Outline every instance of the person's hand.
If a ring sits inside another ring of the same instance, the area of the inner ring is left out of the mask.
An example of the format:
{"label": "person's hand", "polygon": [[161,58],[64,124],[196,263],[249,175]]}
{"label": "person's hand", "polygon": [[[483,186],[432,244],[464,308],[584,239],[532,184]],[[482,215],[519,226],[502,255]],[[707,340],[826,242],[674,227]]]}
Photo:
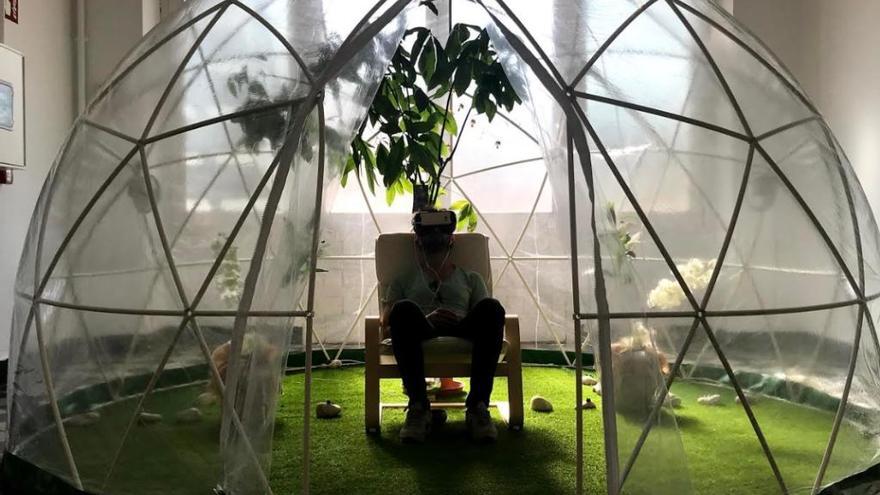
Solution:
{"label": "person's hand", "polygon": [[447,309],[439,308],[427,315],[426,317],[430,324],[435,328],[448,327],[456,325],[460,319],[455,313]]}

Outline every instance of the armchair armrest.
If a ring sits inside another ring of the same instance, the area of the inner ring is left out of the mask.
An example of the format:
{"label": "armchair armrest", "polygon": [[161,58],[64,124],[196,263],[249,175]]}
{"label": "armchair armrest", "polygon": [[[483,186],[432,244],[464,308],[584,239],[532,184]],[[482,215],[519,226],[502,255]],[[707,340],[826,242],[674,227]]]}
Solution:
{"label": "armchair armrest", "polygon": [[505,338],[508,342],[508,347],[507,358],[509,362],[519,364],[521,361],[521,353],[520,330],[519,319],[518,315],[507,315],[505,318],[505,325],[504,330],[505,334]]}

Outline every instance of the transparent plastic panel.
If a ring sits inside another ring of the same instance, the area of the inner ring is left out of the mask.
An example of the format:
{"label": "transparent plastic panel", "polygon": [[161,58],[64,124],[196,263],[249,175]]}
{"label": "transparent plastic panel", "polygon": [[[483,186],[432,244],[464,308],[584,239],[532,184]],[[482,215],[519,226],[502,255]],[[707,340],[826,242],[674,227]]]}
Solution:
{"label": "transparent plastic panel", "polygon": [[[316,218],[315,211],[319,184],[318,119],[316,110],[305,121],[305,131],[291,164],[280,163],[280,167],[287,166],[291,167],[272,222],[271,235],[268,241],[253,302],[252,309],[280,311],[288,310],[298,302],[307,283],[311,265],[312,242],[316,233]],[[268,201],[272,201],[272,188],[280,176],[280,169],[270,185]],[[252,268],[252,264],[240,274],[242,282],[246,283],[248,273]],[[267,221],[264,210],[263,220]]]}
{"label": "transparent plastic panel", "polygon": [[[606,224],[603,223],[605,217],[601,207],[601,194],[597,187],[594,202],[597,206],[594,214],[588,190],[585,172],[590,170],[593,155],[583,161],[576,151],[573,155],[574,187],[574,204],[576,253],[572,253],[572,248],[568,247],[569,257],[577,255],[577,266],[579,282],[579,304],[582,313],[597,313],[596,291],[596,254],[594,250],[596,242],[591,223],[592,214],[596,215],[596,231],[601,242]],[[552,162],[549,169],[553,184],[559,185],[553,188],[554,203],[563,207],[557,215],[557,225],[560,230],[568,233],[569,246],[571,246],[571,209],[569,205],[568,172],[567,162],[561,162],[557,159]],[[603,271],[606,263],[613,263],[612,258],[602,258]],[[603,272],[607,292],[609,277]],[[601,244],[599,249],[605,249]],[[599,256],[605,256],[602,251]],[[564,217],[564,222],[559,217]]]}
{"label": "transparent plastic panel", "polygon": [[122,70],[118,79],[113,78],[95,100],[86,113],[86,117],[104,126],[133,138],[139,138],[144,134],[147,124],[158,109],[158,105],[180,63],[218,12],[213,12],[207,16],[192,24],[158,47],[137,64]]}
{"label": "transparent plastic panel", "polygon": [[[93,430],[106,431],[104,448],[84,461],[101,476],[94,480],[109,493],[153,494],[158,493],[188,494],[211,490],[222,481],[222,464],[219,446],[220,392],[210,372],[207,358],[191,324],[181,329],[179,320],[169,320],[161,333],[164,338],[154,343],[162,353],[142,375],[129,379],[127,396],[99,409],[102,418],[94,427],[86,428],[77,440],[84,451],[97,450]],[[157,375],[163,357],[167,358],[162,371]],[[211,357],[219,363],[222,351]],[[209,344],[209,352],[216,349]],[[154,476],[161,470],[162,477]],[[156,383],[150,388],[151,379]]]}
{"label": "transparent plastic panel", "polygon": [[709,310],[763,310],[808,306],[854,300],[852,289],[840,290],[839,282],[844,279],[840,267],[818,230],[791,193],[763,158],[755,155],[742,208],[731,241],[729,250],[708,306]]}
{"label": "transparent plastic panel", "polygon": [[[305,389],[305,373],[297,372],[283,378],[274,420],[275,440],[272,445],[272,459],[270,479],[274,492],[298,494],[302,492],[302,481],[304,446],[303,438],[304,432],[304,415],[311,415],[312,446],[320,443],[332,445],[339,437],[332,433],[328,435],[321,427],[322,422],[315,419],[315,406],[327,398],[314,395],[312,402],[306,410],[304,401]],[[305,319],[296,319],[291,322],[293,330],[288,357],[290,362],[303,363],[305,359],[304,349],[305,339]],[[319,473],[312,469],[311,476],[312,490],[327,486],[326,480],[314,478]],[[328,378],[325,376],[313,377],[313,394],[315,391],[315,378],[321,381]],[[341,444],[336,444],[344,453],[345,447]],[[355,383],[351,385],[361,389]]]}
{"label": "transparent plastic panel", "polygon": [[25,332],[21,347],[16,349],[17,357],[11,381],[8,415],[9,433],[7,443],[7,450],[48,472],[71,482],[73,478],[62,444],[56,422],[52,414],[50,400],[40,358],[38,340],[35,326],[32,322]]}
{"label": "transparent plastic panel", "polygon": [[[592,158],[596,190],[596,222],[602,257],[602,268],[605,281],[609,309],[612,313],[692,311],[693,307],[658,246],[657,241],[664,242],[664,238],[660,236],[655,240],[617,180],[612,174],[610,167],[597,152],[592,152]],[[691,284],[690,291],[698,301],[706,287],[712,266],[711,260],[696,259],[680,261],[672,259],[681,273],[689,273],[687,283]],[[580,221],[585,229],[589,224],[589,217]],[[578,246],[581,251],[586,248]]]}
{"label": "transparent plastic panel", "polygon": [[725,8],[710,0],[680,0],[676,3],[690,14],[699,17],[720,31],[725,36],[739,41],[753,51],[762,62],[781,75],[791,89],[804,96],[804,91],[778,58],[769,49],[762,41],[758,39],[746,28],[739,23]]}
{"label": "transparent plastic panel", "polygon": [[376,283],[375,264],[374,260],[323,260],[319,258],[318,263],[319,271],[316,276],[315,321],[315,328],[321,341],[332,348],[347,344],[356,347],[363,343],[363,316],[377,316],[380,309],[376,294]]}
{"label": "transparent plastic panel", "polygon": [[[180,295],[164,252],[150,198],[150,189],[157,204],[163,204],[167,199],[162,184],[154,174],[150,174],[151,186],[147,188],[140,157],[136,155],[130,159],[106,188],[74,231],[43,293],[45,298],[79,306],[87,306],[135,311],[150,309],[170,311],[181,310]],[[118,290],[121,284],[126,290]]]}
{"label": "transparent plastic panel", "polygon": [[[864,295],[869,298],[880,292],[880,234],[874,214],[859,180],[851,164],[835,139],[835,147],[837,155],[843,160],[843,167],[846,177],[846,181],[850,188],[856,214],[862,248],[863,265],[865,281]],[[858,278],[858,269],[854,275]]]}
{"label": "transparent plastic panel", "polygon": [[[236,144],[242,135],[239,125],[225,122],[195,130],[151,144],[146,150],[152,172],[165,187],[166,199],[161,205],[162,216],[174,260],[189,298],[195,300],[223,246],[238,224],[238,232],[213,283],[207,284],[204,299],[199,306],[205,309],[230,309],[237,306],[237,299],[233,294],[239,283],[235,283],[233,275],[245,273],[257,239],[272,180],[270,173],[276,155],[268,146],[252,149]],[[253,122],[259,122],[265,114],[248,117]],[[254,206],[247,212],[246,207],[256,194]],[[222,279],[230,283],[229,288],[222,284]]]}
{"label": "transparent plastic panel", "polygon": [[535,342],[539,348],[551,348],[555,350],[574,349],[571,331],[572,300],[571,295],[571,266],[569,261],[560,262],[532,260],[515,260],[507,269],[499,284],[499,289],[506,287],[510,295],[505,299],[500,291],[497,297],[509,314],[521,315],[521,332],[525,342]]}
{"label": "transparent plastic panel", "polygon": [[17,447],[40,429],[44,428],[53,422],[48,409],[42,410],[38,409],[39,400],[48,405],[47,395],[41,368],[33,315],[31,313],[31,301],[21,298],[16,298],[13,309],[13,332],[10,350],[9,370],[11,376],[7,387],[8,395],[9,448],[14,452]]}
{"label": "transparent plastic panel", "polygon": [[[876,392],[880,384],[880,352],[876,332],[880,305],[875,301],[868,304],[870,313],[866,313],[854,369],[852,384],[839,431],[822,484],[824,486],[874,466],[880,463],[880,403]],[[873,319],[874,325],[869,325],[869,318]]]}
{"label": "transparent plastic panel", "polygon": [[685,11],[682,14],[691,26],[700,33],[703,41],[734,95],[753,133],[758,135],[802,119],[815,115],[784,82],[780,77],[770,71],[754,57],[728,37],[701,18]]}
{"label": "transparent plastic panel", "polygon": [[[391,57],[397,47],[409,19],[413,14],[407,11],[383,28],[381,33],[358,51],[343,68],[338,77],[327,85],[324,101],[325,143],[325,170],[320,240],[317,253],[319,270],[316,288],[316,307],[329,297],[337,297],[340,293],[332,281],[326,286],[332,293],[322,291],[321,278],[325,275],[320,270],[326,266],[322,258],[338,256],[370,259],[379,229],[384,232],[409,231],[409,197],[398,198],[394,208],[388,208],[382,190],[373,195],[351,175],[343,199],[338,179],[343,169],[349,153],[349,144],[356,130],[361,124]],[[325,336],[332,342],[345,343],[362,340],[362,323],[358,322],[364,314],[372,315],[379,309],[374,296],[370,295],[375,278],[373,260],[354,263],[342,260],[345,267],[342,272],[331,274],[336,261],[329,261],[327,277],[334,280],[343,277],[346,294],[343,298],[351,302],[360,298],[359,307],[353,312],[340,312],[339,307],[332,310],[344,322],[340,325],[323,325],[316,321],[315,330],[318,341]],[[337,26],[338,20],[327,20],[329,26]],[[354,273],[346,271],[354,264]],[[361,283],[351,284],[352,277]],[[338,335],[344,329],[347,335]],[[368,207],[365,198],[371,203]]]}
{"label": "transparent plastic panel", "polygon": [[262,494],[267,492],[263,479],[268,480],[272,457],[272,441],[279,395],[282,391],[281,382],[286,365],[294,323],[294,319],[250,317],[243,342],[238,388],[235,392],[234,413],[224,413],[224,421],[228,421],[231,414],[237,414],[241,427],[236,426],[234,419],[224,448],[225,488],[233,493],[242,494]]}
{"label": "transparent plastic panel", "polygon": [[[103,487],[129,420],[134,413],[135,396],[142,391],[170,343],[176,318],[151,318],[151,323],[156,329],[152,335],[143,337],[135,350],[132,329],[143,317],[132,315],[96,314],[41,305],[40,310],[47,358],[68,442],[81,479],[87,490],[98,492]],[[41,383],[30,383],[25,377],[41,371],[32,367],[39,364],[39,356],[20,361],[17,383],[27,384],[29,391],[20,405],[31,408],[10,422],[16,438],[21,438],[21,456],[42,467],[67,463],[47,402],[34,404],[32,396],[45,386]],[[133,477],[138,490],[126,490],[125,493],[158,493],[156,486],[163,486],[166,491],[172,487],[168,480],[154,479],[149,490],[140,485],[152,470],[145,468],[141,458],[137,465],[144,471]],[[189,378],[180,370],[168,369],[180,379]],[[31,429],[36,422],[47,422],[43,428]],[[180,359],[173,362],[182,366],[193,361]],[[69,474],[48,469],[70,480]],[[136,359],[128,359],[129,350],[135,351]],[[147,365],[139,368],[138,361]]]}
{"label": "transparent plastic panel", "polygon": [[[40,256],[36,262],[40,265],[38,277],[41,281],[65,238],[76,224],[77,220],[104,184],[118,168],[132,168],[121,163],[133,155],[134,145],[88,125],[80,124],[72,130],[65,148],[62,152],[48,179],[44,200],[33,219],[42,227],[32,229],[29,235],[38,236],[42,228],[42,245],[38,238],[31,237],[26,246],[31,249],[25,258]],[[29,268],[33,273],[33,261],[28,261]]]}
{"label": "transparent plastic panel", "polygon": [[[534,343],[535,348],[560,350],[560,334],[555,336],[546,331],[546,327],[539,313],[538,308],[527,290],[513,265],[503,260],[492,260],[491,265],[493,279],[492,284],[492,297],[500,301],[508,313],[519,315],[521,338],[524,345]],[[546,305],[541,309],[547,309]],[[543,330],[539,334],[539,329]]]}
{"label": "transparent plastic panel", "polygon": [[[363,110],[375,90],[351,87],[352,74],[362,74],[377,80],[388,61],[393,47],[399,42],[404,24],[401,19],[391,22],[376,39],[347,61],[329,99],[319,103],[329,110],[323,119],[318,110],[312,110],[304,121],[302,135],[293,137],[301,140],[294,156],[282,159],[282,167],[291,167],[280,196],[268,199],[279,201],[268,246],[276,246],[277,255],[264,260],[251,309],[288,310],[300,301],[308,280],[313,242],[316,231],[316,194],[337,176],[346,147],[363,114]],[[238,493],[261,493],[261,489],[253,484],[260,474],[256,463],[242,457],[242,452],[253,451],[260,460],[263,473],[268,471],[277,390],[265,387],[264,378],[274,369],[270,362],[241,367],[238,376],[231,378],[231,383],[239,382],[233,397],[235,405],[241,404],[243,431],[231,430],[228,414],[224,419],[224,429],[229,435],[224,451],[226,486]],[[290,328],[281,320],[250,316],[243,337],[245,345],[251,339],[257,344],[285,351],[289,346]],[[324,178],[318,176],[318,159],[322,156],[318,140],[323,136],[325,157],[328,161]],[[245,376],[250,368],[259,378]],[[254,254],[268,256],[268,251]]]}
{"label": "transparent plastic panel", "polygon": [[[24,242],[16,276],[14,287],[17,295],[28,297],[32,296],[37,290],[40,281],[35,271],[36,256],[41,230],[43,226],[43,216],[48,203],[49,192],[52,181],[46,180],[43,185],[32,214]],[[68,140],[72,138],[68,135]]]}
{"label": "transparent plastic panel", "polygon": [[506,170],[506,166],[525,162],[540,164],[543,153],[537,133],[532,129],[535,125],[533,116],[529,110],[522,105],[516,106],[512,112],[500,111],[490,123],[485,115],[478,115],[473,111],[468,118],[469,97],[453,100],[456,121],[459,126],[459,139],[452,143],[453,147],[458,146],[455,157],[446,170],[452,178],[463,178],[487,169]]}
{"label": "transparent plastic panel", "polygon": [[[472,206],[478,211],[479,220],[475,230],[498,242],[501,252],[493,252],[493,255],[508,256],[517,251],[524,240],[524,231],[540,209],[545,216],[553,211],[548,204],[549,196],[544,196],[542,202],[538,195],[547,187],[546,169],[539,164],[517,166],[516,170],[505,171],[501,170],[486,172],[457,180],[452,192],[452,198],[456,201],[469,198]],[[496,194],[488,194],[494,190],[499,192]],[[524,179],[520,181],[517,177]]]}
{"label": "transparent plastic panel", "polygon": [[[373,8],[378,3],[371,0],[310,0],[291,2],[284,0],[250,0],[245,3],[277,30],[303,59],[311,74],[316,77],[320,74],[326,63],[336,55],[341,45],[350,35],[352,31]],[[389,8],[385,5],[378,9],[370,18],[372,22]],[[384,40],[375,39],[369,43],[384,43]]]}
{"label": "transparent plastic panel", "polygon": [[632,0],[572,1],[552,0],[551,5],[539,4],[525,0],[515,0],[504,3],[511,9],[509,13],[499,8],[499,13],[510,14],[522,23],[526,33],[531,35],[545,52],[551,63],[559,72],[566,83],[573,83],[576,77],[583,69],[587,62],[621,25],[641,7],[646,4],[648,0]]}
{"label": "transparent plastic panel", "polygon": [[557,216],[568,215],[566,204],[561,204],[557,201],[556,194],[551,190],[549,173],[548,182],[543,189],[537,203],[534,214],[522,232],[516,250],[510,253],[515,257],[561,260],[569,261],[568,259],[571,248],[569,239],[570,227],[562,225]]}
{"label": "transparent plastic panel", "polygon": [[[576,89],[585,93],[623,101],[685,116],[738,132],[743,132],[741,123],[725,91],[701,49],[667,2],[656,2],[630,24],[599,58]],[[651,40],[650,46],[646,46],[645,40]],[[705,30],[696,32],[703,37]]]}
{"label": "transparent plastic panel", "polygon": [[[695,259],[707,264],[719,257],[734,211],[749,155],[749,144],[731,137],[696,126],[665,118],[601,103],[581,100],[583,106],[608,154],[676,264],[685,264]],[[696,292],[706,287],[703,281],[690,288]],[[604,185],[609,174],[603,171],[600,176]],[[649,233],[642,227],[640,237],[645,238]],[[644,253],[656,257],[660,253]]]}
{"label": "transparent plastic panel", "polygon": [[30,326],[32,303],[32,298],[23,296],[16,294],[13,298],[12,303],[11,328],[9,346],[9,353],[7,367],[9,379],[6,384],[7,410],[13,410],[12,403],[14,397],[14,390],[17,385],[15,380],[19,358],[20,358],[19,350],[25,337],[26,328]]}
{"label": "transparent plastic panel", "polygon": [[[668,354],[662,350],[661,342],[668,342],[673,334],[687,330],[693,321],[689,319],[664,318],[649,320],[636,320],[620,319],[611,321],[611,366],[617,433],[617,445],[623,493],[632,494],[671,493],[692,493],[688,466],[677,422],[671,406],[656,407],[666,391],[666,384],[676,352]],[[608,395],[602,388],[603,398],[607,406]],[[593,345],[595,349],[598,343],[595,339]]]}
{"label": "transparent plastic panel", "polygon": [[[756,434],[742,405],[735,402],[736,394],[718,356],[708,338],[704,328],[699,325],[691,342],[683,357],[681,372],[670,387],[672,411],[676,418],[687,458],[695,493],[721,493],[725,492],[770,495],[782,492]],[[735,469],[722,468],[721,459],[735,459]]]}
{"label": "transparent plastic panel", "polygon": [[[127,54],[98,94],[103,95],[106,87],[116,80],[125,77],[137,60],[148,56],[163,45],[167,39],[175,37],[181,30],[185,30],[191,24],[216,12],[223,0],[187,0],[181,7],[174,11],[164,20],[156,25],[145,35],[141,42]],[[97,96],[95,102],[101,101],[102,96]]]}
{"label": "transparent plastic panel", "polygon": [[241,126],[243,135],[231,142],[238,146],[257,148],[264,139],[276,150],[283,142],[287,113],[306,97],[311,88],[298,62],[281,40],[250,14],[236,5],[231,5],[202,41],[171,89],[150,134],[156,136],[205,121],[240,112],[247,112],[263,107],[276,106],[275,112],[264,114],[261,120],[246,117],[237,118],[232,121]]}
{"label": "transparent plastic panel", "polygon": [[[109,400],[117,394],[111,387],[118,386],[119,381],[112,379],[105,364],[106,354],[98,350],[100,346],[109,339],[107,326],[113,329],[113,325],[92,327],[85,318],[85,312],[41,304],[37,310],[42,328],[45,352],[50,364],[55,392],[61,403],[65,398],[84,393],[87,395],[92,392]],[[70,404],[70,408],[63,407],[62,412],[67,413],[76,408],[77,404]],[[117,321],[133,318],[129,316],[118,318],[108,318]]]}
{"label": "transparent plastic panel", "polygon": [[[830,144],[820,122],[813,121],[796,127],[763,140],[761,146],[799,193],[809,207],[840,253],[854,279],[858,282],[859,272],[859,261],[853,217],[844,180],[846,164],[842,163],[834,148]],[[864,214],[855,209],[855,216]]]}
{"label": "transparent plastic panel", "polygon": [[745,393],[757,421],[761,427],[789,490],[794,493],[808,492],[812,487],[828,441],[849,369],[850,356],[854,345],[859,312],[857,305],[832,310],[791,314],[709,319],[710,324]]}

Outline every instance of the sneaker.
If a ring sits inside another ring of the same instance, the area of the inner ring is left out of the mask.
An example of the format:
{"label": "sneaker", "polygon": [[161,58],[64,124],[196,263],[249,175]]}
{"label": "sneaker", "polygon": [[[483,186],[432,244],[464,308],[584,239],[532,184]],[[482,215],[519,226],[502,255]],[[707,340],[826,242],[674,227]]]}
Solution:
{"label": "sneaker", "polygon": [[430,408],[427,404],[419,402],[413,402],[407,406],[405,423],[401,429],[399,435],[400,440],[405,443],[423,443],[427,435],[431,428],[431,421],[432,417]]}
{"label": "sneaker", "polygon": [[467,409],[466,414],[466,425],[472,439],[476,441],[487,442],[494,442],[497,438],[497,429],[491,418],[487,405],[483,402],[479,402],[473,407]]}

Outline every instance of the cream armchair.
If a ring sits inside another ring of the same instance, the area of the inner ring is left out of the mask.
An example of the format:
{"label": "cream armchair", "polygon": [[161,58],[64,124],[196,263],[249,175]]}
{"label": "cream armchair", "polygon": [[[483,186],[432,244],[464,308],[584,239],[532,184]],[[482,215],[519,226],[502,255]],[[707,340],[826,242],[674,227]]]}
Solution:
{"label": "cream armchair", "polygon": [[[365,371],[365,426],[368,433],[376,434],[380,431],[383,408],[402,408],[406,404],[383,404],[380,400],[380,384],[382,379],[401,378],[393,354],[387,328],[380,327],[379,317],[367,317],[365,323],[366,366]],[[505,338],[495,375],[507,377],[508,391],[508,402],[493,402],[489,407],[496,407],[502,418],[511,430],[520,430],[523,425],[523,404],[519,320],[517,315],[507,315],[505,323]],[[452,337],[441,337],[424,342],[426,377],[470,377],[471,344],[468,340]],[[377,238],[375,253],[380,313],[384,294],[394,277],[415,262],[414,242],[413,233],[382,234]],[[450,256],[456,265],[481,274],[491,295],[492,281],[487,237],[475,233],[455,234],[455,246]],[[432,408],[464,408],[464,403],[437,402],[432,404]]]}

